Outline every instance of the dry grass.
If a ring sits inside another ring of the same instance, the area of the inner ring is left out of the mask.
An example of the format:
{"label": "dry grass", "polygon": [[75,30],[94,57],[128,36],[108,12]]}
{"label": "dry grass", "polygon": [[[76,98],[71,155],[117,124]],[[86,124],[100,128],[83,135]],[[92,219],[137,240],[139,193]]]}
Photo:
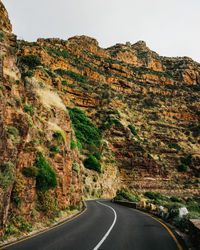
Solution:
{"label": "dry grass", "polygon": [[37,88],[35,91],[37,95],[40,99],[41,103],[47,108],[55,107],[61,110],[66,111],[66,108],[61,99],[56,92],[54,92],[48,89],[45,89]]}

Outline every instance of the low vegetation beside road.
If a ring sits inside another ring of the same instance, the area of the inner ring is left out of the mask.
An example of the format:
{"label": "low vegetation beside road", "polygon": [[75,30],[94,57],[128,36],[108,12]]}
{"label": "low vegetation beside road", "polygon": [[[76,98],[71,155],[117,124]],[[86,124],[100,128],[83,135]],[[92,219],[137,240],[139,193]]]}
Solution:
{"label": "low vegetation beside road", "polygon": [[133,202],[137,202],[138,208],[155,213],[155,214],[171,224],[175,226],[184,232],[188,232],[189,226],[189,219],[200,219],[200,197],[196,196],[190,197],[189,198],[185,197],[180,197],[164,195],[160,193],[154,192],[146,192],[142,194],[139,194],[134,191],[131,191],[125,188],[120,189],[122,190],[118,190],[114,200],[128,201]]}

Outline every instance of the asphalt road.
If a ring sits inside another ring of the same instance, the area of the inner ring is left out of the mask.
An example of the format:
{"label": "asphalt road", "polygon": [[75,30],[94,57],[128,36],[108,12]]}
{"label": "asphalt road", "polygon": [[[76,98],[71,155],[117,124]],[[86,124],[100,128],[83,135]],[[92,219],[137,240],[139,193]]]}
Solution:
{"label": "asphalt road", "polygon": [[101,200],[97,201],[87,201],[87,210],[82,214],[76,218],[60,226],[49,231],[5,248],[8,250],[95,250],[99,249],[104,250],[176,250],[187,249],[181,246],[181,241],[174,232],[149,216],[142,213],[136,210],[119,205],[106,200]]}

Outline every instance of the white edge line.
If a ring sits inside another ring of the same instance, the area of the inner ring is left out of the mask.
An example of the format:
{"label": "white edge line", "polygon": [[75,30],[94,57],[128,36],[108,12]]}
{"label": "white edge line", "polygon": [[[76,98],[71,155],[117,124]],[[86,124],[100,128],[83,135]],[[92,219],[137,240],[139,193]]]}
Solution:
{"label": "white edge line", "polygon": [[107,232],[101,240],[96,246],[96,247],[92,249],[94,250],[98,250],[100,246],[101,246],[108,236],[113,228],[115,224],[117,219],[117,215],[115,210],[110,206],[104,204],[100,202],[96,201],[98,203],[109,208],[113,211],[114,215],[114,219],[112,224],[108,231]]}

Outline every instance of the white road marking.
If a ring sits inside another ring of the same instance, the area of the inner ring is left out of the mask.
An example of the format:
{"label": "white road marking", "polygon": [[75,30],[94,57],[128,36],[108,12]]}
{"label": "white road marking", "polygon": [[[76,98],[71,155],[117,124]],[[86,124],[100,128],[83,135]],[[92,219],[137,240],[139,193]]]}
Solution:
{"label": "white road marking", "polygon": [[93,250],[98,250],[103,243],[109,235],[115,224],[117,219],[117,215],[115,210],[110,206],[109,206],[97,201],[97,203],[98,203],[109,208],[113,211],[114,215],[114,219],[112,224],[111,226],[104,236],[101,240]]}

